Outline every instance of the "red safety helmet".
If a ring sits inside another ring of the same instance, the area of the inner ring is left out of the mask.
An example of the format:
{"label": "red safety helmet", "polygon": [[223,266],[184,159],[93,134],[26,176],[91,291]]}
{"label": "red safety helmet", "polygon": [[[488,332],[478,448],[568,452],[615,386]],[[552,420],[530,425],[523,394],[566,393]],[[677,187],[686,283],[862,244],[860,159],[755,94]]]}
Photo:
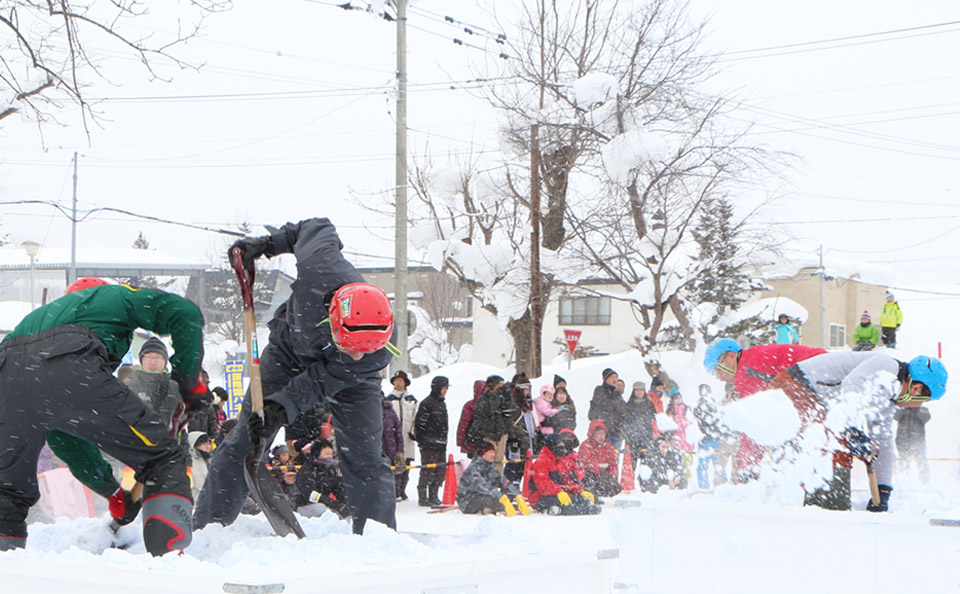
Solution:
{"label": "red safety helmet", "polygon": [[85,277],[76,280],[67,287],[65,294],[69,294],[81,290],[98,286],[110,284],[106,280],[96,277]]}
{"label": "red safety helmet", "polygon": [[389,342],[393,329],[393,315],[390,302],[386,294],[378,287],[365,283],[352,283],[340,287],[334,294],[330,303],[330,320],[334,341],[342,348],[359,352],[370,353],[384,347]]}

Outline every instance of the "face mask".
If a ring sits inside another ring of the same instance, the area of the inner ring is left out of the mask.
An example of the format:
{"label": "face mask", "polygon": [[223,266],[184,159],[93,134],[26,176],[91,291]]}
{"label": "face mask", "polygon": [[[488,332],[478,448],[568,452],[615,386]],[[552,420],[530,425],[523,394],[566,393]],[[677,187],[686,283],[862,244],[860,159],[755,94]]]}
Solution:
{"label": "face mask", "polygon": [[334,458],[318,458],[317,461],[325,467],[328,468],[332,466],[334,462]]}

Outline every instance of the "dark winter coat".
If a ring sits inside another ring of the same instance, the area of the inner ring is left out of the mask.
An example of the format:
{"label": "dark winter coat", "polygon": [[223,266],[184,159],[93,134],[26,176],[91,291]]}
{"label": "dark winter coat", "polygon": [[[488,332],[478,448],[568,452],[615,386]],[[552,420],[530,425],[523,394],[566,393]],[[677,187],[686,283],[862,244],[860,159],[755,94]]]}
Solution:
{"label": "dark winter coat", "polygon": [[210,404],[195,413],[189,422],[188,427],[188,431],[193,432],[198,431],[204,433],[212,438],[217,437],[219,426],[217,415],[218,406]]}
{"label": "dark winter coat", "polygon": [[468,432],[468,438],[475,443],[485,438],[496,442],[507,433],[506,423],[503,415],[502,390],[493,393],[487,392],[479,397],[474,410],[473,421]]}
{"label": "dark winter coat", "polygon": [[315,491],[319,496],[319,502],[335,510],[345,508],[347,499],[342,477],[339,466],[335,461],[329,465],[312,455],[306,457],[296,477],[294,503],[297,508],[312,503],[311,494]]}
{"label": "dark winter coat", "polygon": [[556,449],[562,438],[557,434],[544,435],[544,443],[539,455],[533,463],[531,471],[531,491],[529,495],[529,504],[534,507],[541,497],[558,495],[561,491],[569,493],[580,493],[583,489],[582,484],[584,473],[575,452],[558,456]]}
{"label": "dark winter coat", "polygon": [[182,399],[177,385],[171,378],[170,373],[160,372],[153,373],[138,369],[126,384],[144,403],[148,409],[158,414],[161,420],[165,425],[169,425],[174,410]]}
{"label": "dark winter coat", "polygon": [[474,386],[474,397],[465,403],[462,409],[458,424],[457,433],[457,445],[464,454],[471,455],[475,454],[476,450],[476,442],[469,438],[470,427],[473,422],[476,404],[480,396],[484,393],[486,384],[484,380],[476,380]]}
{"label": "dark winter coat", "polygon": [[567,400],[563,403],[559,403],[555,395],[551,405],[558,411],[553,415],[542,422],[553,428],[553,433],[558,433],[564,429],[569,429],[575,431],[577,425],[576,416],[576,407],[568,393]]}
{"label": "dark winter coat", "polygon": [[448,417],[445,399],[439,393],[433,392],[421,402],[415,420],[415,434],[419,447],[424,450],[445,451],[448,437]]}
{"label": "dark winter coat", "polygon": [[511,450],[518,451],[522,454],[533,447],[530,431],[533,425],[532,408],[532,402],[518,389],[513,388],[509,391],[502,390],[501,401],[503,405],[503,414],[506,425],[506,430]]}
{"label": "dark winter coat", "polygon": [[[310,409],[324,398],[334,400],[342,394],[352,401],[380,400],[381,372],[393,360],[393,355],[385,348],[366,354],[357,361],[338,349],[333,341],[328,309],[329,299],[337,289],[347,284],[365,282],[363,276],[342,254],[342,244],[331,221],[324,217],[284,225],[270,236],[274,254],[296,254],[297,280],[291,286],[292,294],[276,311],[268,326],[270,330],[268,349],[281,354],[285,362],[300,371],[282,387],[265,396],[265,400],[282,404],[291,423],[300,412]],[[396,327],[391,339],[396,343]]]}
{"label": "dark winter coat", "polygon": [[925,406],[913,408],[901,408],[897,410],[894,418],[897,423],[895,442],[898,451],[907,455],[917,452],[925,451],[925,425],[931,418],[930,412]]}
{"label": "dark winter coat", "polygon": [[638,456],[642,450],[651,447],[655,436],[655,419],[657,412],[656,406],[648,395],[644,394],[641,398],[631,398],[624,406],[624,412],[622,420],[623,436],[630,447],[634,457]]}
{"label": "dark winter coat", "polygon": [[461,510],[476,509],[475,503],[479,498],[498,500],[502,494],[517,495],[517,489],[497,469],[494,464],[478,457],[470,463],[460,480],[457,490],[457,503]]}
{"label": "dark winter coat", "polygon": [[592,421],[598,419],[603,421],[607,428],[608,434],[613,438],[622,437],[621,426],[625,403],[616,387],[603,382],[595,388],[588,413],[588,419]]}
{"label": "dark winter coat", "polygon": [[383,453],[389,460],[393,460],[399,452],[403,456],[404,450],[403,435],[400,420],[389,401],[384,398],[383,405]]}

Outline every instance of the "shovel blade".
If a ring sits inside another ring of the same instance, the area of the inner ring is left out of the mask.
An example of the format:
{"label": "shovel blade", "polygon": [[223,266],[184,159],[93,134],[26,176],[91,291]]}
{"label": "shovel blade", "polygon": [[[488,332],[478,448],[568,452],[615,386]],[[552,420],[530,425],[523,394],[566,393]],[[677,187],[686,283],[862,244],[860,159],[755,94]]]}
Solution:
{"label": "shovel blade", "polygon": [[250,490],[251,496],[265,515],[278,536],[284,537],[291,533],[302,539],[306,537],[295,515],[291,503],[282,490],[274,477],[262,462],[265,456],[265,446],[262,445],[246,456],[244,463],[244,476]]}

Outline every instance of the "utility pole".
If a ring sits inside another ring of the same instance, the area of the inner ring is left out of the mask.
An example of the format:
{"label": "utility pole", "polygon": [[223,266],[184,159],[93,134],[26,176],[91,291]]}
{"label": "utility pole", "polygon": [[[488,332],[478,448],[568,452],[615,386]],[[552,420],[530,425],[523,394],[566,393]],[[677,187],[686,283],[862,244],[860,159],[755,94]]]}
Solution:
{"label": "utility pole", "polygon": [[541,351],[542,327],[542,282],[540,266],[540,196],[539,129],[538,124],[533,124],[530,131],[531,145],[530,206],[531,214],[531,253],[530,337],[528,377],[540,377],[541,371],[542,355]]}
{"label": "utility pole", "polygon": [[824,290],[824,277],[825,273],[823,265],[823,246],[820,244],[819,251],[819,290],[820,338],[820,348],[825,348],[825,314],[823,290]]}
{"label": "utility pole", "polygon": [[67,287],[77,279],[76,260],[77,202],[77,188],[78,184],[77,161],[78,159],[77,152],[74,152],[73,159],[74,170],[73,175],[73,190],[72,205],[71,228],[71,258],[67,281]]}
{"label": "utility pole", "polygon": [[406,14],[407,0],[396,0],[397,12],[397,86],[396,151],[395,184],[396,184],[395,241],[394,318],[398,333],[397,346],[402,353],[394,359],[393,370],[409,371],[409,355],[407,349],[408,327],[407,278],[407,91],[406,42]]}

